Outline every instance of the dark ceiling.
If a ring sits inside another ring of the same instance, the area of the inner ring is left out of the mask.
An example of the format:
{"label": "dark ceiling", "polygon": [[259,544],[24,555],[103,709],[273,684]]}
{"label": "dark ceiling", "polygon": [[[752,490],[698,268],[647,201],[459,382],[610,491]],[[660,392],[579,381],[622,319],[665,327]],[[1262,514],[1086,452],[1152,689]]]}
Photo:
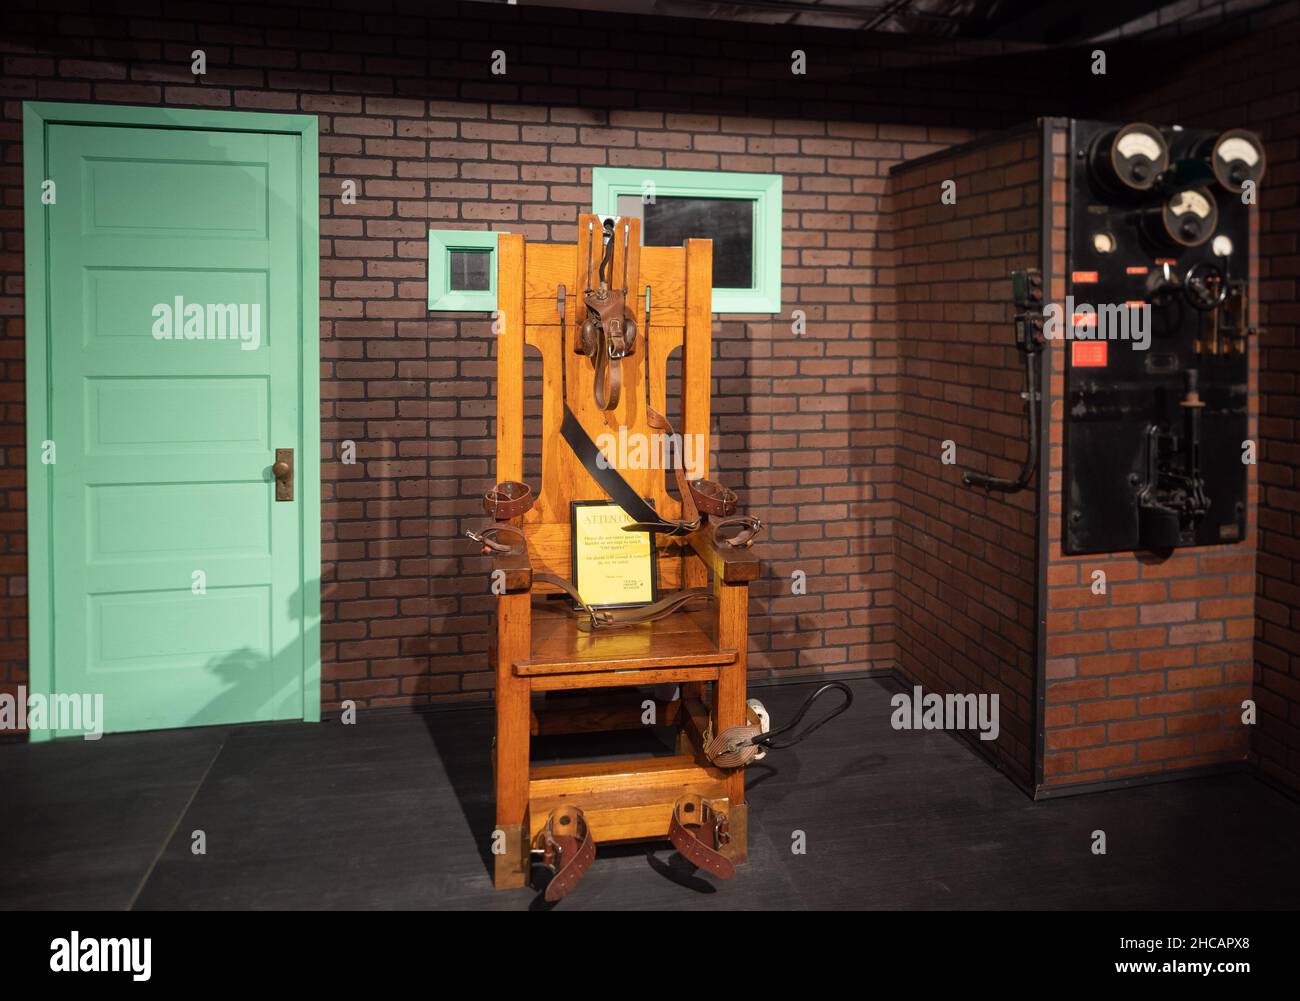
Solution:
{"label": "dark ceiling", "polygon": [[[528,6],[565,7],[675,17],[684,17],[894,33],[944,38],[977,38],[1057,45],[1083,42],[1145,18],[1164,8],[1170,8],[1160,26],[1175,20],[1187,6],[1166,0],[995,0],[732,0],[723,3],[712,0],[521,0]],[[1239,0],[1234,9],[1267,6],[1270,0]],[[1156,27],[1158,18],[1152,17],[1141,28]],[[512,0],[486,0],[505,4]]]}

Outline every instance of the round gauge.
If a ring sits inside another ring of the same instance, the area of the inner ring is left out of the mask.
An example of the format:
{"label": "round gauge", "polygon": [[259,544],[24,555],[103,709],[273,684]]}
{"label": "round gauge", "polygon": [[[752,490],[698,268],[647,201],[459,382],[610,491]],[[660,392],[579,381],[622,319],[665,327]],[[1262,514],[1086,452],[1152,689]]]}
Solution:
{"label": "round gauge", "polygon": [[1214,203],[1208,192],[1195,189],[1189,189],[1177,193],[1169,199],[1168,203],[1170,211],[1179,216],[1187,214],[1192,214],[1203,220],[1208,218],[1214,210]]}
{"label": "round gauge", "polygon": [[1158,136],[1154,136],[1144,131],[1131,131],[1121,135],[1115,140],[1114,151],[1116,156],[1122,158],[1131,160],[1141,156],[1152,162],[1158,161],[1162,155],[1161,142]]}
{"label": "round gauge", "polygon": [[1212,251],[1215,256],[1224,257],[1231,256],[1234,248],[1231,240],[1227,235],[1221,234],[1214,237],[1211,246]]}
{"label": "round gauge", "polygon": [[1095,252],[1103,255],[1112,253],[1115,249],[1116,244],[1115,239],[1111,233],[1099,231],[1093,235],[1092,242]]}
{"label": "round gauge", "polygon": [[1261,142],[1255,134],[1245,130],[1233,129],[1222,133],[1216,140],[1210,155],[1211,167],[1216,178],[1225,188],[1239,194],[1248,181],[1258,184],[1266,170],[1266,159]]}
{"label": "round gauge", "polygon": [[1153,235],[1159,240],[1187,247],[1200,246],[1210,239],[1216,229],[1218,218],[1218,209],[1212,193],[1204,186],[1178,191],[1169,196],[1160,208],[1148,214],[1148,218],[1154,225],[1151,229]]}
{"label": "round gauge", "polygon": [[1092,152],[1092,164],[1103,186],[1141,192],[1152,188],[1158,176],[1169,166],[1169,147],[1159,130],[1145,123],[1129,123],[1113,132],[1102,134]]}

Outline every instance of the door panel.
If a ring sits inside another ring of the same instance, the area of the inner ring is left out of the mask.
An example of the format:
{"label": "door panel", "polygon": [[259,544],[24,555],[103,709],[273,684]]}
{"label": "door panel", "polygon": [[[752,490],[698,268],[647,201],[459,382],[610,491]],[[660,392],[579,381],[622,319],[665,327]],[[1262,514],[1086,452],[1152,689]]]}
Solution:
{"label": "door panel", "polygon": [[302,504],[276,502],[270,467],[277,447],[301,449],[302,252],[301,206],[300,137],[291,134],[51,123],[46,132],[47,173],[57,183],[58,203],[47,210],[50,435],[58,450],[51,480],[51,547],[54,691],[103,693],[106,731],[302,717],[304,660]]}

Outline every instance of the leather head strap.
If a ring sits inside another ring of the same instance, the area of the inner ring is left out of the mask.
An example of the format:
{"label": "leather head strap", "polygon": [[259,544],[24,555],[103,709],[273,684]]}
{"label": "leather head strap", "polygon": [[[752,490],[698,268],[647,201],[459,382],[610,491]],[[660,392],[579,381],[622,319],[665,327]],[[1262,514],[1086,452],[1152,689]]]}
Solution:
{"label": "leather head strap", "polygon": [[575,348],[576,352],[591,358],[595,371],[594,397],[598,408],[603,411],[616,409],[621,396],[622,378],[622,359],[633,353],[636,326],[628,311],[625,292],[602,288],[586,293],[584,300],[588,310],[588,315],[581,328]]}
{"label": "leather head strap", "polygon": [[[622,374],[621,354],[616,356],[607,351],[598,350],[594,360],[595,369],[594,376],[594,399],[598,408],[602,411],[611,411],[617,408],[621,398]],[[605,340],[604,343],[612,349],[613,341]]]}

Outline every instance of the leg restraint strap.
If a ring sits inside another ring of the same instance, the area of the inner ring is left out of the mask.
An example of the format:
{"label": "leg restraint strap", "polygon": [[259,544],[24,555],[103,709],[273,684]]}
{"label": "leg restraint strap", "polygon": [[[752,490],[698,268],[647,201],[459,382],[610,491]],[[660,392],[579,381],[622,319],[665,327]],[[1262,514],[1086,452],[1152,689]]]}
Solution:
{"label": "leg restraint strap", "polygon": [[680,854],[697,867],[724,879],[735,876],[735,864],[720,851],[730,841],[727,816],[710,801],[698,796],[689,794],[681,797],[675,802],[669,829],[669,839]]}
{"label": "leg restraint strap", "polygon": [[571,804],[564,804],[552,811],[538,837],[542,851],[542,864],[553,870],[554,874],[543,895],[546,901],[555,902],[567,895],[578,883],[596,857],[596,845],[581,809]]}

